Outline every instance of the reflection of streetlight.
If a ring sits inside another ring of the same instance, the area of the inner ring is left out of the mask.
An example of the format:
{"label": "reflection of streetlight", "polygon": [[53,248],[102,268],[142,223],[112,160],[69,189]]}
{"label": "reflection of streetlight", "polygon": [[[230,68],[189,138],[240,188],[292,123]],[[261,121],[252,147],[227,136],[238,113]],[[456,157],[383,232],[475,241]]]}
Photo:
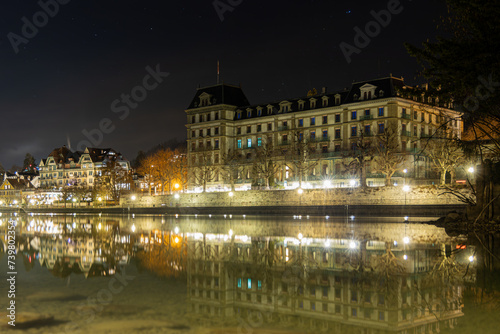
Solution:
{"label": "reflection of streetlight", "polygon": [[136,228],[134,224],[133,224],[131,228],[132,232],[135,232]]}
{"label": "reflection of streetlight", "polygon": [[353,187],[356,185],[356,180],[352,179],[349,181],[350,186]]}
{"label": "reflection of streetlight", "polygon": [[302,196],[301,195],[303,194],[303,190],[304,189],[300,188],[297,190],[299,197],[299,206],[301,206],[301,198]]}
{"label": "reflection of streetlight", "polygon": [[409,237],[405,236],[403,239],[404,244],[409,244],[410,240]]}
{"label": "reflection of streetlight", "polygon": [[471,167],[468,170],[469,175],[470,173],[470,180],[469,182],[472,186],[473,182],[473,178],[474,174],[473,176],[475,169],[474,171],[474,167]]}
{"label": "reflection of streetlight", "polygon": [[303,234],[301,233],[298,234],[298,239],[301,240],[302,240],[303,236]]}
{"label": "reflection of streetlight", "polygon": [[179,199],[180,197],[180,196],[177,192],[174,196],[175,199]]}

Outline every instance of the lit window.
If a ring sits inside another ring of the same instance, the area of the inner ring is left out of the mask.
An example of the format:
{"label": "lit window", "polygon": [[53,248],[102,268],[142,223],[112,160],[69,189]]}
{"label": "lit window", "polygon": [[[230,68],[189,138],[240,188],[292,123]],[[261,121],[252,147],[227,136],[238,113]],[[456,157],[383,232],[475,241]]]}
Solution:
{"label": "lit window", "polygon": [[259,137],[257,139],[257,146],[260,147],[262,146],[262,139],[263,138]]}
{"label": "lit window", "polygon": [[247,148],[251,148],[252,146],[252,140],[253,139],[249,138],[247,140]]}
{"label": "lit window", "polygon": [[261,290],[262,288],[262,281],[260,280],[258,280],[257,285],[258,290]]}
{"label": "lit window", "polygon": [[249,289],[253,288],[252,287],[252,282],[251,278],[248,278],[247,283],[248,290]]}
{"label": "lit window", "polygon": [[241,288],[242,284],[242,279],[240,278],[238,278],[237,283],[238,288]]}
{"label": "lit window", "polygon": [[237,144],[237,148],[241,149],[242,147],[242,140],[240,139],[238,139]]}

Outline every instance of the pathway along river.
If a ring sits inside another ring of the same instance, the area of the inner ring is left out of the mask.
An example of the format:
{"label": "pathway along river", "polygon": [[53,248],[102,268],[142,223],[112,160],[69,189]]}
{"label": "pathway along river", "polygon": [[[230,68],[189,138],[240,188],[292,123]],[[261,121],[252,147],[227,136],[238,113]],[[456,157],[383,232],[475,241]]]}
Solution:
{"label": "pathway along river", "polygon": [[[498,265],[498,251],[493,248],[495,236],[481,236],[484,247],[476,239],[465,235],[449,236],[444,229],[424,222],[430,218],[380,218],[284,216],[187,216],[21,215],[3,213],[0,217],[0,269],[1,332],[15,333],[326,333],[498,333],[500,304]],[[8,281],[8,228],[15,225],[15,298],[8,297],[11,286]],[[15,300],[16,329],[8,325],[10,300]]]}

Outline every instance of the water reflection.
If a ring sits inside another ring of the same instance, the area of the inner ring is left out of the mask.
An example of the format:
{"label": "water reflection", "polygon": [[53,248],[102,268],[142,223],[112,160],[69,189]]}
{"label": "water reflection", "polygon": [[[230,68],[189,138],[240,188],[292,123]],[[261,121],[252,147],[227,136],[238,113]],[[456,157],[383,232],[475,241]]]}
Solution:
{"label": "water reflection", "polygon": [[[431,225],[384,219],[337,219],[333,217],[302,219],[235,217],[169,216],[129,216],[119,217],[89,216],[61,216],[9,217],[4,216],[1,228],[5,236],[5,219],[15,219],[18,224],[18,254],[22,255],[27,273],[38,263],[56,277],[63,278],[81,275],[87,279],[113,277],[124,268],[132,265],[159,278],[175,278],[184,282],[187,292],[186,302],[176,306],[187,310],[182,323],[192,326],[227,329],[231,332],[255,332],[267,328],[295,330],[310,332],[353,333],[432,333],[456,327],[463,314],[464,295],[477,304],[478,293],[485,293],[489,287],[477,283],[477,277],[486,277],[482,268],[477,269],[477,261],[484,258],[465,236],[451,237],[443,229]],[[164,280],[164,288],[169,289],[170,280]],[[142,293],[141,297],[147,302],[150,295]]]}

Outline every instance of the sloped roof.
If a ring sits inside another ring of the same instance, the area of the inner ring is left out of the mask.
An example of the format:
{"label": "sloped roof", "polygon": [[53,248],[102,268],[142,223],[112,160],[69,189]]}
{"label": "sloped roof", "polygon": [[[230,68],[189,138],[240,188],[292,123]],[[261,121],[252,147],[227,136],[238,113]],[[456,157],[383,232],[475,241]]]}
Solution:
{"label": "sloped roof", "polygon": [[221,84],[217,85],[207,87],[198,88],[196,93],[188,108],[189,109],[195,108],[199,107],[200,95],[205,93],[210,95],[211,106],[216,105],[224,104],[228,105],[239,106],[248,105],[249,103],[241,88],[237,86],[225,84]]}
{"label": "sloped roof", "polygon": [[33,186],[29,180],[23,179],[12,178],[8,178],[4,181],[9,182],[9,184],[16,190],[23,190],[29,188],[33,188]]}

